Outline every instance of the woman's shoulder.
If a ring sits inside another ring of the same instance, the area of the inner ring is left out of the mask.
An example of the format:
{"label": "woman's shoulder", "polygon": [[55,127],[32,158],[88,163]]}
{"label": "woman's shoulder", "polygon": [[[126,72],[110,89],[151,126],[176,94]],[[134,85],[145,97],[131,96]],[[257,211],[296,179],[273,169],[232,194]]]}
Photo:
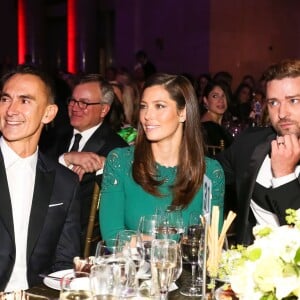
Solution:
{"label": "woman's shoulder", "polygon": [[116,148],[110,151],[110,152],[108,155],[107,160],[112,161],[123,161],[125,162],[133,160],[134,146],[126,146],[128,147],[124,147]]}
{"label": "woman's shoulder", "polygon": [[206,168],[206,172],[205,172],[208,177],[224,177],[224,172],[222,167],[218,161],[212,158],[206,157],[205,158]]}

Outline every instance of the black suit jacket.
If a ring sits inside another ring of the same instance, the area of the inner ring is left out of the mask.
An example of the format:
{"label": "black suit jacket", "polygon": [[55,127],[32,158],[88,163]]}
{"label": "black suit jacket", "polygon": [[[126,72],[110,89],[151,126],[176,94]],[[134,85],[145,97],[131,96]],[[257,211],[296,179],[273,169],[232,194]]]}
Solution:
{"label": "black suit jacket", "polygon": [[[250,128],[240,135],[229,148],[222,152],[217,157],[223,167],[227,184],[235,184],[237,204],[237,213],[236,230],[238,243],[248,244],[252,242],[253,238],[252,233],[252,228],[256,224],[250,208],[250,202],[259,170],[266,156],[270,153],[271,145],[271,141],[276,138],[276,134],[270,126],[269,128]],[[292,208],[296,209],[300,207],[300,186],[299,177],[293,181],[279,187],[268,189],[266,202],[267,200],[277,216],[281,225],[285,224],[286,208]]]}
{"label": "black suit jacket", "polygon": [[[106,157],[111,150],[118,147],[124,147],[128,145],[117,133],[113,131],[109,125],[104,121],[102,124],[94,133],[86,143],[82,150],[82,151],[91,152],[97,153],[98,155]],[[80,184],[80,190],[81,212],[81,242],[83,247],[85,239],[89,216],[92,198],[93,191],[95,182],[98,182],[99,186],[101,183],[102,175],[96,176],[96,172],[85,174]],[[57,150],[49,149],[49,153],[53,155],[57,159],[62,154],[67,152],[73,135],[73,129],[69,133],[60,140],[58,140],[56,145],[53,147]]]}
{"label": "black suit jacket", "polygon": [[[68,268],[72,268],[73,257],[79,255],[80,251],[80,203],[78,197],[78,178],[71,171],[52,160],[39,153],[36,171],[36,177],[29,223],[28,234],[27,249],[27,273],[28,283],[30,287],[42,281],[38,274],[43,273],[47,274],[54,271]],[[0,152],[0,291],[4,290],[9,280],[15,261],[15,246],[13,220],[12,209],[8,185],[2,153]]]}

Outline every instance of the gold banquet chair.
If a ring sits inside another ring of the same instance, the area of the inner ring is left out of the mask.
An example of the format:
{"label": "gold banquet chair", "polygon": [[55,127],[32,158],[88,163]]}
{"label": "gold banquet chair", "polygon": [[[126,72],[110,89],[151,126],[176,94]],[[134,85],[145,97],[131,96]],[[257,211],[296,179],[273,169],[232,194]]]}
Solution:
{"label": "gold banquet chair", "polygon": [[[86,237],[84,247],[84,258],[90,257],[91,253],[90,254],[92,244],[96,243],[101,240],[101,237],[99,231],[99,225],[97,213],[98,211],[100,199],[100,188],[96,181],[95,183],[92,197],[92,201],[90,211],[89,220],[88,224]],[[94,233],[96,232],[97,234]]]}
{"label": "gold banquet chair", "polygon": [[214,145],[206,145],[207,154],[212,157],[215,157],[217,154],[218,153],[224,150],[225,146],[224,144],[224,140],[222,140],[224,139],[220,140],[220,144],[218,146]]}

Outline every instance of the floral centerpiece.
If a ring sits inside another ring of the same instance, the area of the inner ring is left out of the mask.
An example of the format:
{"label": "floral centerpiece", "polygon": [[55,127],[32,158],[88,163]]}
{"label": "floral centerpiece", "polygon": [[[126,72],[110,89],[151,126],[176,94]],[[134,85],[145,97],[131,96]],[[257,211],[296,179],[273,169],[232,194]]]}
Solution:
{"label": "floral centerpiece", "polygon": [[[231,273],[229,279],[232,289],[241,300],[278,300],[283,299],[287,300],[300,299],[300,209],[296,210],[288,209],[286,218],[288,225],[278,227],[262,226],[258,226],[254,227],[255,240],[253,244],[247,247],[241,247],[234,250],[230,250],[227,254],[227,260],[231,269]],[[230,253],[234,254],[234,259],[230,259]],[[226,271],[226,266],[222,268]]]}

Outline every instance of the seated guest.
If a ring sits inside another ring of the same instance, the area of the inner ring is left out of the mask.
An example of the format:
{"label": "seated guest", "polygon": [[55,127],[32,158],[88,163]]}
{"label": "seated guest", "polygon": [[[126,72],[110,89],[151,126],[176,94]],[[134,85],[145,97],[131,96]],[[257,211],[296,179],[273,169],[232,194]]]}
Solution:
{"label": "seated guest", "polygon": [[224,177],[222,168],[217,161],[204,156],[203,138],[200,130],[194,130],[200,127],[200,118],[198,100],[191,83],[183,76],[156,74],[146,80],[140,102],[138,133],[135,146],[112,150],[106,159],[103,178],[99,215],[101,232],[104,240],[114,237],[122,229],[137,229],[140,217],[149,214],[154,214],[156,210],[171,204],[182,206],[185,225],[187,226],[190,212],[202,213],[203,185],[204,174],[212,180],[212,205],[220,206],[220,213],[223,218]]}
{"label": "seated guest", "polygon": [[[98,74],[88,74],[83,76],[75,86],[71,97],[68,101],[68,111],[71,124],[73,128],[69,133],[57,142],[50,151],[54,152],[59,159],[60,163],[68,167],[78,174],[81,181],[79,194],[81,203],[81,238],[82,250],[85,242],[95,181],[101,186],[102,170],[105,158],[110,151],[117,147],[129,146],[110,126],[106,120],[106,117],[109,112],[114,98],[114,94],[112,86]],[[95,235],[99,235],[99,232],[95,233]]]}
{"label": "seated guest", "polygon": [[300,167],[299,163],[300,157],[300,60],[284,60],[268,68],[264,74],[266,82],[266,100],[271,126],[266,128],[259,127],[249,128],[239,136],[229,148],[219,154],[218,158],[224,169],[227,183],[235,183],[237,195],[237,216],[236,231],[238,243],[249,244],[253,239],[252,229],[255,224],[278,226],[285,224],[286,209],[291,208],[296,209],[300,208],[300,192],[299,175]]}
{"label": "seated guest", "polygon": [[205,106],[207,110],[201,118],[201,122],[204,134],[204,138],[207,145],[218,146],[222,143],[224,144],[224,148],[227,148],[232,143],[233,139],[231,135],[222,125],[223,118],[227,111],[228,105],[228,96],[226,86],[222,83],[211,81],[209,81],[204,90],[203,99]]}
{"label": "seated guest", "polygon": [[73,257],[80,254],[80,204],[77,194],[79,184],[78,177],[69,170],[39,152],[37,147],[43,126],[53,120],[57,112],[57,107],[54,103],[54,97],[51,82],[45,74],[31,66],[21,66],[5,76],[2,83],[2,89],[0,101],[0,126],[2,134],[0,141],[0,237],[0,291],[13,291],[24,290],[41,282],[40,273],[46,274],[63,269],[72,268]]}

